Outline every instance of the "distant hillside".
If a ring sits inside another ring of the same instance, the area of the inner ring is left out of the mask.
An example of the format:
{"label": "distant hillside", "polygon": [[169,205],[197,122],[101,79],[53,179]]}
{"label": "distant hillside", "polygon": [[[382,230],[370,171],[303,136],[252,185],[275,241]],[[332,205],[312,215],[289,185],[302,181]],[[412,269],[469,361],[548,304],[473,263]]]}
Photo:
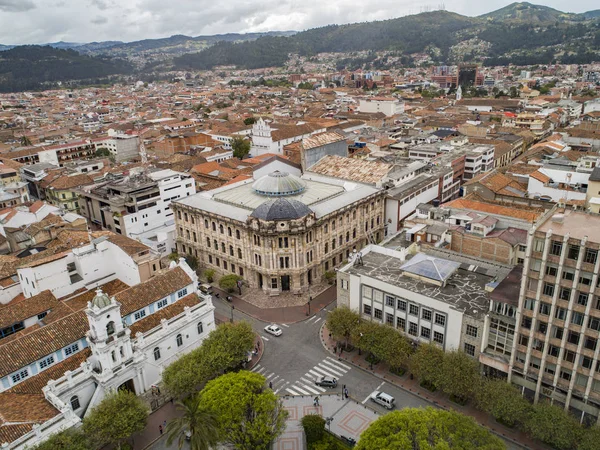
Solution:
{"label": "distant hillside", "polygon": [[83,55],[73,50],[64,50],[53,48],[49,46],[19,46],[0,53],[0,92],[8,92],[49,88],[55,86],[57,82],[72,80],[88,80],[94,82],[112,75],[132,73],[131,65],[123,61]]}
{"label": "distant hillside", "polygon": [[366,50],[390,50],[408,54],[423,51],[428,47],[435,47],[447,52],[449,46],[456,42],[455,32],[471,27],[481,20],[445,11],[434,11],[390,20],[344,25],[333,25],[304,31],[289,37],[263,37],[254,41],[241,43],[221,42],[199,53],[185,55],[174,59],[175,68],[184,69],[208,69],[218,65],[236,65],[248,68],[279,66],[286,62],[289,53],[298,53],[302,55],[311,55],[322,52],[350,52]]}
{"label": "distant hillside", "polygon": [[578,15],[585,19],[592,19],[599,18],[600,16],[600,9],[591,11],[589,11]]}
{"label": "distant hillside", "polygon": [[[174,67],[183,70],[208,69],[221,65],[234,65],[248,69],[283,65],[291,52],[309,56],[322,52],[388,51],[402,57],[401,62],[409,61],[411,54],[418,53],[429,55],[433,63],[481,62],[489,65],[518,64],[547,64],[557,60],[570,63],[584,63],[599,59],[600,28],[598,20],[571,20],[573,16],[548,8],[525,4],[514,4],[495,12],[481,17],[472,18],[445,11],[435,11],[384,21],[329,26],[305,31],[290,37],[268,37],[241,43],[221,42],[196,54],[187,54],[174,59]],[[377,55],[349,58],[347,68],[385,68],[385,62],[377,61]],[[536,24],[522,22],[513,18],[529,15]],[[520,8],[526,6],[527,14]],[[542,21],[551,22],[541,26]]]}
{"label": "distant hillside", "polygon": [[507,22],[525,23],[534,25],[550,23],[571,18],[575,19],[576,14],[565,13],[547,6],[536,5],[526,2],[516,2],[492,12],[479,16],[484,19]]}

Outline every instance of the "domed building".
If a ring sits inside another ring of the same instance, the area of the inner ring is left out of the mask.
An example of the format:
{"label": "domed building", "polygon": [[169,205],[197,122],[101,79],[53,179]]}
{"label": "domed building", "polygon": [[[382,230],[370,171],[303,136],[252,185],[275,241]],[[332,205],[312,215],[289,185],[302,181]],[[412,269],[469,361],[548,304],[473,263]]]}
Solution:
{"label": "domed building", "polygon": [[213,269],[222,274],[234,273],[244,278],[251,287],[263,289],[269,296],[288,291],[298,294],[308,292],[309,287],[346,260],[352,251],[383,238],[384,220],[384,191],[373,186],[314,174],[301,175],[299,166],[278,158],[273,163],[255,170],[253,178],[177,200],[170,205],[175,214],[178,253],[196,256],[201,266]]}

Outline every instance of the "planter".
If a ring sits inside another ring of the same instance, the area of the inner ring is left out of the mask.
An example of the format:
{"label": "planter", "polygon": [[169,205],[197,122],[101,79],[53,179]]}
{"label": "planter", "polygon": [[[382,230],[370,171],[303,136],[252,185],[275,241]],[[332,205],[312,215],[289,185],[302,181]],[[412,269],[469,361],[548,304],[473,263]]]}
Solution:
{"label": "planter", "polygon": [[438,389],[428,381],[422,381],[420,384],[420,386],[429,391],[433,393],[434,392]]}
{"label": "planter", "polygon": [[453,396],[455,395],[450,395],[449,399],[454,403],[460,406],[464,406],[466,405],[468,401],[467,399],[463,399],[459,397]]}
{"label": "planter", "polygon": [[401,368],[391,368],[390,367],[389,372],[397,376],[402,376],[406,373],[405,369]]}
{"label": "planter", "polygon": [[381,360],[378,358],[372,355],[370,355],[365,358],[365,359],[367,362],[373,365],[377,365]]}

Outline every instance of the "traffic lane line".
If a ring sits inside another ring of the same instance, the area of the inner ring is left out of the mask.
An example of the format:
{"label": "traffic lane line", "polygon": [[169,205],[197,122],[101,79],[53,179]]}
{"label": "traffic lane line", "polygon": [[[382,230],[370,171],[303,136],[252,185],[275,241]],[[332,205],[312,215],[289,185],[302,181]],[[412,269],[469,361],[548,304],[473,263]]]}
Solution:
{"label": "traffic lane line", "polygon": [[370,399],[373,392],[378,391],[382,388],[385,383],[386,382],[383,382],[372,392],[361,402],[363,405]]}

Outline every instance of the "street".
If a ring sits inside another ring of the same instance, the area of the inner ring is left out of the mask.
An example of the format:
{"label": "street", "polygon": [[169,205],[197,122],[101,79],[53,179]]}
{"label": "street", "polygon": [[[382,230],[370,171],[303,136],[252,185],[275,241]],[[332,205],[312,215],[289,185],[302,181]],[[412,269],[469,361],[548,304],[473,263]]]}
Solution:
{"label": "street", "polygon": [[[264,376],[267,384],[272,383],[272,388],[279,396],[310,396],[309,404],[314,396],[325,394],[339,394],[341,400],[343,386],[348,389],[350,400],[370,408],[380,414],[388,413],[386,409],[370,400],[370,395],[375,391],[382,391],[394,397],[396,402],[396,408],[433,406],[429,402],[373,375],[367,371],[356,367],[345,361],[340,361],[333,355],[324,349],[320,341],[319,332],[329,310],[335,307],[335,302],[303,322],[292,324],[278,324],[283,330],[282,336],[274,336],[265,332],[264,327],[269,324],[232,309],[225,300],[214,298],[215,312],[223,317],[232,318],[236,321],[244,320],[250,323],[255,331],[262,337],[264,349],[261,361],[251,370]],[[334,389],[316,386],[313,380],[319,376],[335,377],[339,385]],[[156,450],[163,450],[167,448],[164,437],[150,447]],[[507,441],[507,449],[519,449],[515,445]],[[174,443],[170,448],[177,448]],[[188,448],[187,442],[183,448]]]}

